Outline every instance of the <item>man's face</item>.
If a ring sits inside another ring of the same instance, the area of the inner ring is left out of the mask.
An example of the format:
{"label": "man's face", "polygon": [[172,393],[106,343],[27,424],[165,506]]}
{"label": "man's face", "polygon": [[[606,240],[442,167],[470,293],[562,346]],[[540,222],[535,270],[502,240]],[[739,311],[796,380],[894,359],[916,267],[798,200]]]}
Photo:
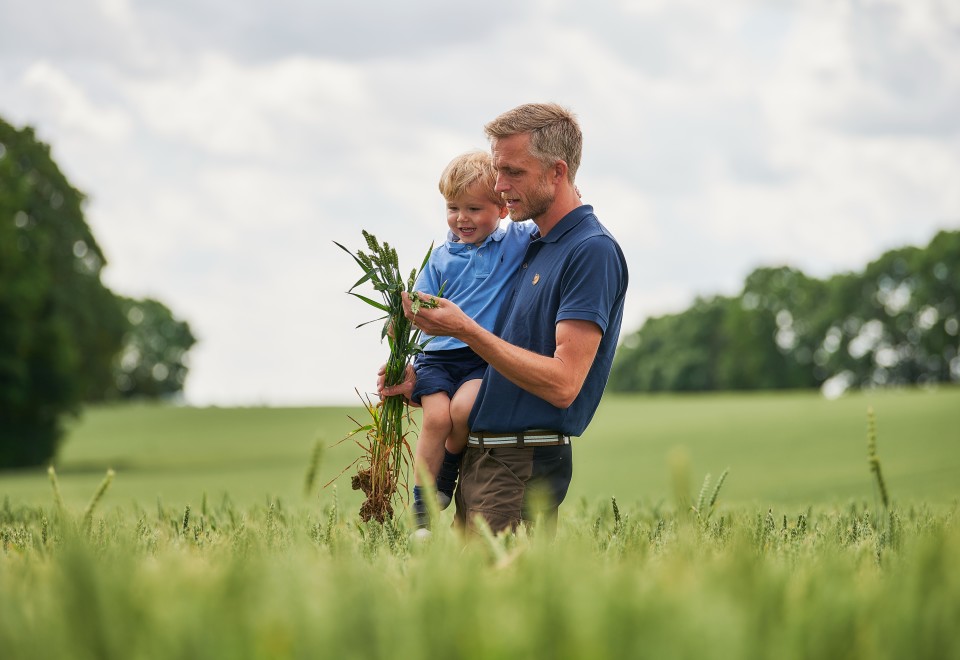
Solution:
{"label": "man's face", "polygon": [[546,213],[553,204],[555,196],[555,188],[549,179],[549,172],[540,161],[531,155],[529,150],[530,134],[520,134],[494,140],[492,144],[492,155],[497,174],[495,189],[505,201],[511,220],[520,221],[531,219],[535,220]]}

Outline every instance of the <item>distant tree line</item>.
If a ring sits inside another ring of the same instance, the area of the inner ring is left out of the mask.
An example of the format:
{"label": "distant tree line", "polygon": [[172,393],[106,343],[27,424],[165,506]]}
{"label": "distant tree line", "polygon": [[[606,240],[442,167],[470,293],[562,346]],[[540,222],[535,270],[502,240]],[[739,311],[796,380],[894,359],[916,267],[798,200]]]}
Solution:
{"label": "distant tree line", "polygon": [[43,464],[55,455],[65,416],[76,413],[83,403],[139,397],[163,397],[182,391],[187,372],[186,353],[196,341],[185,321],[177,320],[166,306],[155,300],[135,300],[116,295],[103,284],[100,276],[106,261],[81,211],[85,197],[66,180],[50,155],[48,146],[37,140],[31,127],[19,130],[0,118],[0,468]]}
{"label": "distant tree line", "polygon": [[858,273],[844,273],[820,281],[790,267],[756,269],[747,277],[740,296],[699,298],[685,312],[648,319],[638,331],[626,337],[615,358],[610,381],[611,390],[656,392],[830,387],[838,392],[853,387],[955,382],[960,380],[959,348],[960,322],[960,232],[941,231],[925,248],[909,247],[889,251]]}

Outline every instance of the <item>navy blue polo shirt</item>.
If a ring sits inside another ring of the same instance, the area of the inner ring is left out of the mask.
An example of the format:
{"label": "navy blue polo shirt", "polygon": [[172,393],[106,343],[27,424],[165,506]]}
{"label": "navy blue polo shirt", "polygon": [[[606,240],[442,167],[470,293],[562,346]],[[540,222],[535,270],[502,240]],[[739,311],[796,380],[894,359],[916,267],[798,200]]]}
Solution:
{"label": "navy blue polo shirt", "polygon": [[591,420],[597,408],[610,371],[621,327],[628,276],[626,261],[617,242],[596,217],[591,205],[583,205],[570,212],[544,237],[535,234],[514,280],[512,291],[501,309],[494,332],[507,342],[542,355],[553,356],[556,348],[556,324],[563,320],[586,320],[597,324],[603,333],[597,354],[580,393],[568,409],[558,408],[512,383],[490,365],[486,371],[469,422],[471,430],[478,432],[516,432],[534,429],[549,429],[573,436],[580,436]]}

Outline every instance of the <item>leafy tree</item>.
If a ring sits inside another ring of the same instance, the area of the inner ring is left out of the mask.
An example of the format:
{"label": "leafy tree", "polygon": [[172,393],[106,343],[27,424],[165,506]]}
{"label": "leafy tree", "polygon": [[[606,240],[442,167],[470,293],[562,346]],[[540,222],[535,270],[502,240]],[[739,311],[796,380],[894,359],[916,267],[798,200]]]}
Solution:
{"label": "leafy tree", "polygon": [[611,388],[617,390],[662,391],[696,391],[717,389],[715,363],[723,344],[723,336],[715,331],[722,323],[729,300],[722,298],[698,299],[690,309],[682,313],[649,319],[640,332],[626,339],[625,344],[618,352],[611,374]]}
{"label": "leafy tree", "polygon": [[50,459],[57,449],[63,415],[76,412],[80,403],[112,387],[111,359],[120,346],[125,323],[116,297],[101,283],[100,274],[106,261],[82,215],[83,195],[69,184],[50,156],[48,147],[37,140],[31,128],[17,130],[0,118],[0,466],[12,467],[40,464]]}
{"label": "leafy tree", "polygon": [[825,293],[825,285],[793,268],[759,268],[747,276],[739,301],[741,308],[748,311],[753,329],[744,335],[750,338],[737,353],[736,358],[742,365],[738,389],[800,388],[819,385],[827,376],[811,367],[815,347],[820,342],[822,320],[818,311],[822,309]]}
{"label": "leafy tree", "polygon": [[182,391],[188,370],[186,362],[187,352],[197,342],[186,321],[177,320],[165,305],[153,299],[137,300],[122,298],[121,306],[129,325],[124,337],[122,349],[114,361],[113,376],[116,396],[123,398],[145,397],[150,398],[168,397]]}
{"label": "leafy tree", "polygon": [[828,370],[835,374],[844,374],[849,384],[859,386],[960,381],[960,361],[957,357],[958,337],[960,327],[960,232],[944,232],[937,234],[926,248],[908,247],[888,252],[866,266],[861,277],[847,277],[832,283],[836,316],[823,340],[834,348],[826,362]]}
{"label": "leafy tree", "polygon": [[909,247],[888,252],[859,272],[840,274],[823,281],[809,277],[795,268],[759,268],[747,277],[741,295],[735,298],[697,299],[689,309],[679,314],[650,319],[636,333],[627,336],[617,355],[611,375],[611,389],[640,391],[819,387],[831,379],[839,379],[844,387],[960,381],[958,338],[960,328],[960,232],[940,232],[926,248]]}

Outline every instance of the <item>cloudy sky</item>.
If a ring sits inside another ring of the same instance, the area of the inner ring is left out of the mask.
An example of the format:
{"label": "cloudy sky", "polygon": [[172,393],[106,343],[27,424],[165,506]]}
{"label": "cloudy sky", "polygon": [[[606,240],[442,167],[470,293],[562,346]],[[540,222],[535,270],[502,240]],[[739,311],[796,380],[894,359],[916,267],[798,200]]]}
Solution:
{"label": "cloudy sky", "polygon": [[494,0],[482,3],[294,0],[231,2],[221,0],[0,0],[0,115],[17,126],[32,125],[73,184],[88,195],[87,219],[108,258],[105,280],[118,294],[161,299],[199,335],[186,392],[189,403],[231,405],[357,403],[355,389],[370,391],[387,350],[374,326],[354,329],[375,314],[344,292],[361,273],[333,241],[362,248],[361,228],[397,246],[404,270],[412,269],[446,227],[436,178],[453,154],[486,146],[481,126],[496,115],[522,102],[551,100],[577,112],[586,137],[578,187],[625,249],[632,275],[624,332],[636,330],[647,316],[682,310],[696,295],[736,294],[746,274],[758,266],[790,264],[818,277],[859,268],[888,248],[928,242],[939,228],[960,229],[960,4],[952,0],[780,0],[776,1],[604,0],[587,4],[570,0]]}

